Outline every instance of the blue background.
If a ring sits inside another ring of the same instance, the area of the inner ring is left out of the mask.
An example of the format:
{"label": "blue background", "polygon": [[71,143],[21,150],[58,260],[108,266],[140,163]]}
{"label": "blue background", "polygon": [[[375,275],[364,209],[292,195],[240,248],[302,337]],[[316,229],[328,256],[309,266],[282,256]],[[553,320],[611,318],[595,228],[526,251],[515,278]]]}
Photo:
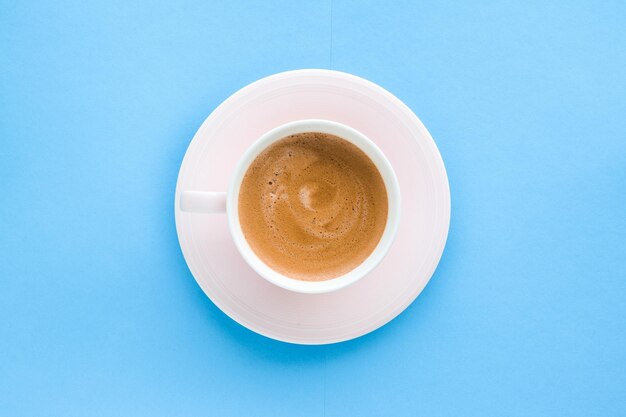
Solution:
{"label": "blue background", "polygon": [[[0,414],[4,416],[140,416],[203,415],[236,416],[626,416],[626,208],[626,3],[619,1],[475,1],[387,1],[279,2],[15,1],[0,0]],[[173,197],[179,165],[195,130],[219,103],[245,84],[279,71],[310,67],[338,69],[360,75],[382,85],[407,103],[431,130],[448,169],[454,207],[448,244],[437,272],[418,300],[393,322],[366,337],[337,345],[312,347],[284,344],[257,335],[232,322],[206,298],[189,273],[177,243],[173,212]]]}

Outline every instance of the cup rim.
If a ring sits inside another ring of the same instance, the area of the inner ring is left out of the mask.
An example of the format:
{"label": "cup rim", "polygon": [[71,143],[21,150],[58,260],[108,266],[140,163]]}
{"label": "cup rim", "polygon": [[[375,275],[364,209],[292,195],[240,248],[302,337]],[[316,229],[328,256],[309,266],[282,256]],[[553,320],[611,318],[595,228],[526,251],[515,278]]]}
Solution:
{"label": "cup rim", "polygon": [[[401,197],[399,183],[391,164],[379,147],[366,136],[352,127],[334,121],[322,119],[304,119],[286,123],[271,129],[254,142],[243,154],[237,164],[228,189],[226,206],[229,229],[237,248],[248,265],[266,280],[282,288],[295,292],[312,294],[336,291],[360,280],[379,264],[386,255],[396,236],[400,219]],[[388,205],[387,221],[379,242],[369,256],[358,266],[341,276],[322,281],[305,281],[289,277],[273,269],[257,256],[246,239],[239,221],[238,202],[240,189],[243,178],[250,165],[259,154],[273,143],[287,136],[306,132],[318,132],[336,135],[358,147],[370,158],[380,172],[387,191]]]}

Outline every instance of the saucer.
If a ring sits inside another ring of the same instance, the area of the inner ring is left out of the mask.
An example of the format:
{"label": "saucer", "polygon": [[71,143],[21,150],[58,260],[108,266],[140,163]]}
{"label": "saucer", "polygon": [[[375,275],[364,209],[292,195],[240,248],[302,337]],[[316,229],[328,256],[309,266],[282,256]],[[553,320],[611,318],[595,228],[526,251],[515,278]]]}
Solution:
{"label": "saucer", "polygon": [[411,110],[397,98],[376,84],[350,74],[328,70],[297,70],[280,73],[261,79],[241,89],[218,106],[204,122],[189,145],[180,169],[176,190],[176,203],[181,190],[226,191],[232,173],[243,152],[264,133],[281,124],[300,119],[328,119],[348,125],[363,133],[378,145],[391,163],[399,180],[402,197],[402,215],[396,239],[383,261],[369,274],[354,284],[335,292],[323,294],[304,294],[292,292],[273,285],[255,273],[246,263],[237,250],[228,229],[226,214],[183,213],[175,203],[175,219],[180,246],[191,273],[208,297],[229,317],[251,330],[274,339],[297,344],[328,344],[353,339],[381,327],[399,314],[418,296],[433,274],[445,246],[450,221],[450,197],[446,171],[438,150],[428,131]]}

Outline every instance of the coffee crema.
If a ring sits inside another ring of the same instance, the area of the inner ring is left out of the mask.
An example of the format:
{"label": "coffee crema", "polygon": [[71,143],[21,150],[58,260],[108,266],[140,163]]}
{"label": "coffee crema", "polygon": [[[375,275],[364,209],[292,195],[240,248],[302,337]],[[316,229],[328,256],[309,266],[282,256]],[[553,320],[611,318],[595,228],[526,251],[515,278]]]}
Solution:
{"label": "coffee crema", "polygon": [[381,175],[369,157],[352,143],[333,135],[314,132],[306,132],[285,137],[271,145],[256,157],[246,172],[240,188],[238,207],[240,223],[246,240],[258,257],[273,269],[291,278],[308,281],[321,281],[338,277],[357,267],[371,254],[380,240],[386,225],[388,210],[387,192]]}

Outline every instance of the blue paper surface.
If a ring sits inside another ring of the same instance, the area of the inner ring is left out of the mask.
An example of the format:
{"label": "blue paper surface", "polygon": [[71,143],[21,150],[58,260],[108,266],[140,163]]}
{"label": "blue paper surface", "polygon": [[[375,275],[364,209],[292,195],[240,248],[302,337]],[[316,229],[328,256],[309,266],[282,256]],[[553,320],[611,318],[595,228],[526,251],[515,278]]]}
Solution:
{"label": "blue paper surface", "polygon": [[[626,2],[373,1],[289,2],[6,1],[0,0],[0,416],[142,416],[201,415],[228,416],[625,416],[626,404]],[[430,130],[446,162],[452,194],[452,220],[448,244],[435,275],[418,300],[393,322],[366,337],[337,345],[312,347],[283,344],[254,334],[230,320],[205,297],[188,270],[177,243],[173,212],[173,196],[179,165],[195,130],[215,107],[237,89],[265,75],[296,68],[330,68],[350,72],[381,84],[409,105]]]}

